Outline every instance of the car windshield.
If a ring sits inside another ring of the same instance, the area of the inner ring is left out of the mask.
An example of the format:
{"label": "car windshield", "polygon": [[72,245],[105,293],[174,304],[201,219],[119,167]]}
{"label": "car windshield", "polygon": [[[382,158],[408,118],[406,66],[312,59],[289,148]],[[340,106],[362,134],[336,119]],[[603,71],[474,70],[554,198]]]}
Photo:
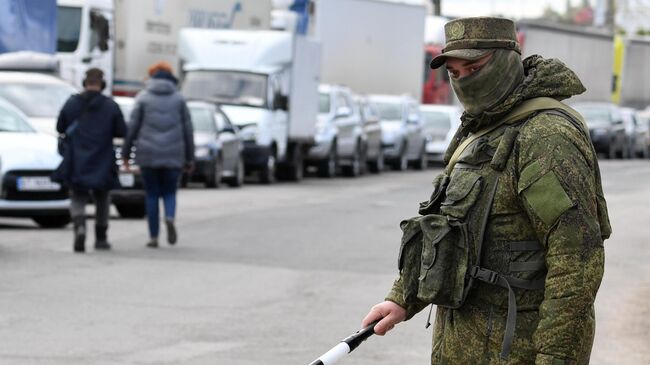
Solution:
{"label": "car windshield", "polygon": [[319,96],[319,113],[322,114],[328,114],[330,111],[330,94],[328,93],[320,93]]}
{"label": "car windshield", "polygon": [[422,114],[424,118],[424,124],[425,128],[429,129],[442,130],[447,130],[451,129],[451,124],[449,114],[444,112],[438,111],[423,111]]}
{"label": "car windshield", "polygon": [[605,107],[593,106],[579,105],[573,106],[584,118],[588,125],[606,125],[610,123],[610,114],[609,109]]}
{"label": "car windshield", "polygon": [[82,9],[79,7],[75,7],[59,6],[57,9],[57,51],[70,53],[76,51],[79,42],[80,34]]}
{"label": "car windshield", "polygon": [[402,113],[401,104],[397,103],[383,102],[371,102],[374,106],[382,120],[402,120]]}
{"label": "car windshield", "polygon": [[75,93],[75,89],[70,86],[63,84],[18,83],[11,83],[9,84],[0,84],[0,96],[8,100],[29,117],[56,118],[65,102],[71,95]]}
{"label": "car windshield", "polygon": [[189,108],[194,132],[214,132],[215,128],[214,121],[212,115],[213,111],[205,107],[191,106]]}
{"label": "car windshield", "polygon": [[259,107],[265,107],[267,102],[266,97],[266,85],[267,79],[266,75],[238,72],[216,71],[191,71],[186,74],[182,87],[182,93],[188,98],[207,100],[218,102],[223,104],[240,105]]}
{"label": "car windshield", "polygon": [[4,106],[0,105],[0,132],[10,132],[33,133],[34,130],[20,115],[15,112]]}

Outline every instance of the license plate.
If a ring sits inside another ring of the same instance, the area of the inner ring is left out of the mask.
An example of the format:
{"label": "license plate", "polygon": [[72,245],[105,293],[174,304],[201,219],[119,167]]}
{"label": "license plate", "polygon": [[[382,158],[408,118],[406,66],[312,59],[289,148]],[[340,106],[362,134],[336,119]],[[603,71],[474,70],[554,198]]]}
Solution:
{"label": "license plate", "polygon": [[17,191],[58,191],[62,188],[60,184],[52,181],[49,177],[19,177],[17,180]]}
{"label": "license plate", "polygon": [[133,187],[135,183],[134,175],[132,174],[120,174],[119,176],[119,180],[122,187]]}

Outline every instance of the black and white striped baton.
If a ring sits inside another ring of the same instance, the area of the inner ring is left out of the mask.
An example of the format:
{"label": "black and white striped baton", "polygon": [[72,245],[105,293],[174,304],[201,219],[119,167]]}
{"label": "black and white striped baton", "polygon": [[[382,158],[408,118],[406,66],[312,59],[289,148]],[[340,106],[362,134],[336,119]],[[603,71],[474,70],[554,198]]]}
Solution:
{"label": "black and white striped baton", "polygon": [[350,353],[358,347],[361,343],[374,334],[374,327],[380,320],[374,322],[350,336],[344,339],[336,346],[309,364],[310,365],[332,365],[336,363],[346,355]]}

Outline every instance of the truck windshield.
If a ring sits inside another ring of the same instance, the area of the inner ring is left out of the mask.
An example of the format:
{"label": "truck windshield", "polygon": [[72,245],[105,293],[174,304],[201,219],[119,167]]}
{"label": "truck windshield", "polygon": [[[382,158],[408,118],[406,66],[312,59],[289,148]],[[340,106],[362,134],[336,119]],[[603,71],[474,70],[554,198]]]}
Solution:
{"label": "truck windshield", "polygon": [[224,71],[191,71],[186,74],[182,87],[182,93],[186,98],[208,100],[224,104],[237,105],[243,105],[257,107],[265,107],[267,104],[267,75],[238,72]]}
{"label": "truck windshield", "polygon": [[57,6],[57,52],[75,52],[78,46],[80,34],[82,9],[78,7]]}
{"label": "truck windshield", "polygon": [[65,102],[71,95],[75,93],[75,89],[68,85],[32,83],[17,83],[13,84],[0,84],[0,97],[4,98],[13,104],[24,113],[30,117],[56,118]]}
{"label": "truck windshield", "polygon": [[382,120],[394,120],[392,121],[398,120],[402,121],[402,113],[401,104],[397,103],[381,102],[374,102],[372,103],[375,107]]}

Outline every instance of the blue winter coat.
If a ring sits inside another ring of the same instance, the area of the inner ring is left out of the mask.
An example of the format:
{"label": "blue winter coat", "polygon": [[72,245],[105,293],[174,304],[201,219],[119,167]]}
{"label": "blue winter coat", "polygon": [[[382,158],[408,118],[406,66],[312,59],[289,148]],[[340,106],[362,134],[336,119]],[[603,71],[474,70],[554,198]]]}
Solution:
{"label": "blue winter coat", "polygon": [[66,155],[71,159],[69,175],[65,183],[76,190],[110,190],[119,187],[113,142],[113,138],[126,136],[127,128],[122,114],[118,106],[113,100],[98,92],[92,91],[87,91],[83,93],[71,96],[64,105],[59,115],[57,123],[57,131],[64,134],[74,122],[78,121],[77,126],[71,136],[70,141],[71,153]]}
{"label": "blue winter coat", "polygon": [[147,87],[136,96],[136,103],[129,124],[129,133],[124,144],[124,150],[129,151],[132,145],[136,145],[136,163],[142,168],[180,168],[194,159],[194,152],[193,131],[190,114],[185,101],[178,91],[175,83],[170,74],[159,73],[147,82]]}

